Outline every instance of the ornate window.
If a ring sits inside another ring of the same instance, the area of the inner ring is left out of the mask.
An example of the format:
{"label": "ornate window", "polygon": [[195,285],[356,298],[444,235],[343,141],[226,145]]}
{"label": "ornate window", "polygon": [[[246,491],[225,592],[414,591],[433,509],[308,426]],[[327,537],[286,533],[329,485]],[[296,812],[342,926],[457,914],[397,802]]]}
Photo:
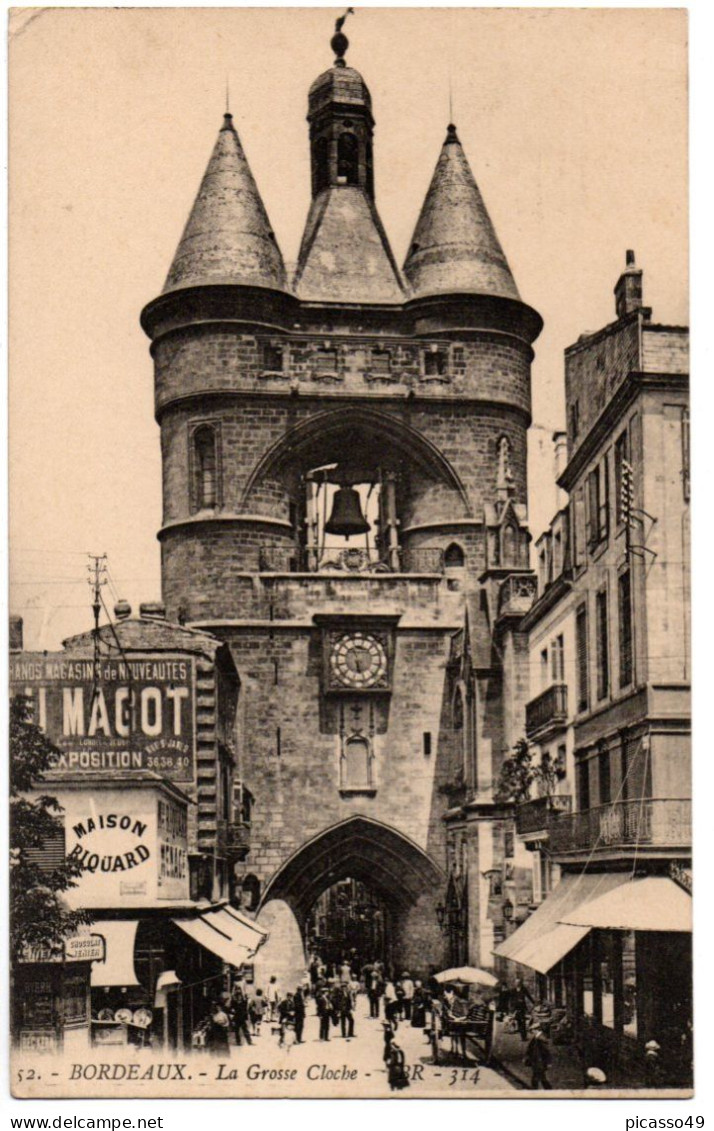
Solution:
{"label": "ornate window", "polygon": [[193,510],[211,509],[218,505],[218,469],[216,428],[207,424],[196,428],[192,435],[193,479],[192,506]]}
{"label": "ornate window", "polygon": [[506,567],[518,566],[518,533],[515,527],[509,523],[502,529],[502,552],[501,557],[502,565]]}
{"label": "ornate window", "polygon": [[354,735],[347,738],[344,744],[342,786],[347,789],[371,789],[371,763],[370,743],[364,736]]}
{"label": "ornate window", "polygon": [[339,788],[342,793],[376,793],[373,767],[374,759],[374,750],[373,746],[375,725],[373,706],[354,702],[342,706],[340,712],[340,757]]}
{"label": "ornate window", "polygon": [[506,436],[502,436],[498,441],[497,450],[498,458],[497,485],[500,489],[507,486],[512,482],[513,478],[510,464],[511,448],[510,440]]}

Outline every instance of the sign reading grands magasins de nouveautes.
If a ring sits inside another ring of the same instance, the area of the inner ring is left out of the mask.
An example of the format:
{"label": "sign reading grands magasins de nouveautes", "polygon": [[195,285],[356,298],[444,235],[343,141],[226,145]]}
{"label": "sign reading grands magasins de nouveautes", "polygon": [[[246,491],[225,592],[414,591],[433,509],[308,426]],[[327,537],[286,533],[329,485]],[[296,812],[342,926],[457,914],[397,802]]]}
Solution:
{"label": "sign reading grands magasins de nouveautes", "polygon": [[11,693],[28,695],[34,703],[34,719],[60,751],[55,768],[70,772],[148,769],[178,782],[194,778],[195,675],[193,659],[185,656],[164,654],[120,660],[102,658],[96,673],[93,658],[62,653],[22,653],[10,658]]}

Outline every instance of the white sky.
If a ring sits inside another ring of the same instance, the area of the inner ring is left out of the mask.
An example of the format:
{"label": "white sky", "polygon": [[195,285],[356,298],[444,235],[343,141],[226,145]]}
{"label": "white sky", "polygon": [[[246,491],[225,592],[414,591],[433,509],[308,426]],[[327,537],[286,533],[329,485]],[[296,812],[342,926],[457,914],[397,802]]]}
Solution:
{"label": "white sky", "polygon": [[[88,628],[90,612],[84,551],[107,552],[116,590],[134,605],[159,596],[160,454],[153,409],[151,360],[138,321],[140,307],[160,290],[221,123],[228,77],[234,119],[286,260],[295,259],[309,200],[309,155],[305,116],[308,85],[333,60],[328,44],[339,9],[26,9],[16,13],[11,28],[11,399],[11,609],[25,615],[27,647],[55,648],[66,634]],[[446,130],[450,77],[458,131],[523,297],[546,320],[533,369],[533,430],[531,438],[531,530],[537,536],[554,508],[549,432],[563,424],[563,349],[581,334],[614,319],[613,287],[630,246],[645,272],[645,299],[658,322],[687,322],[686,105],[686,16],[681,10],[363,9],[348,20],[349,62],[362,72],[372,92],[376,121],[375,152],[377,205],[399,263],[403,257]]]}

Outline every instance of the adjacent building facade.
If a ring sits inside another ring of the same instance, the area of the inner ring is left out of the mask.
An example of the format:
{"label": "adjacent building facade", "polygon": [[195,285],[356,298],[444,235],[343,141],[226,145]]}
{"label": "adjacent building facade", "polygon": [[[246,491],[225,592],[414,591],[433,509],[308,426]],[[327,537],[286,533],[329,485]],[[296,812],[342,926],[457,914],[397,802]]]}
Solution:
{"label": "adjacent building facade", "polygon": [[223,989],[225,965],[240,966],[253,956],[266,934],[240,911],[246,837],[240,817],[240,783],[235,766],[235,718],[239,678],[227,647],[208,635],[168,622],[159,603],[142,605],[138,618],[120,601],[113,624],[67,640],[61,653],[11,652],[11,692],[29,697],[34,719],[58,749],[55,765],[44,776],[41,788],[60,804],[63,829],[36,854],[38,864],[49,869],[66,856],[80,862],[81,880],[65,894],[69,906],[89,912],[92,920],[60,950],[20,954],[13,971],[13,1033],[22,1049],[38,1051],[68,1050],[82,1044],[146,1044],[190,1048],[192,1031],[203,1018],[211,997]]}
{"label": "adjacent building facade", "polygon": [[584,335],[565,352],[568,460],[558,480],[568,500],[538,543],[539,595],[521,624],[529,639],[532,696],[526,707],[526,735],[536,758],[553,757],[565,771],[557,790],[517,807],[518,838],[534,853],[535,898],[552,889],[542,908],[496,952],[538,972],[540,991],[566,1003],[596,1056],[609,1063],[635,1061],[650,1040],[663,1048],[671,1080],[684,1081],[691,1072],[691,851],[688,329],[657,324],[643,302],[642,277],[631,251],[615,290],[617,320],[596,333]]}

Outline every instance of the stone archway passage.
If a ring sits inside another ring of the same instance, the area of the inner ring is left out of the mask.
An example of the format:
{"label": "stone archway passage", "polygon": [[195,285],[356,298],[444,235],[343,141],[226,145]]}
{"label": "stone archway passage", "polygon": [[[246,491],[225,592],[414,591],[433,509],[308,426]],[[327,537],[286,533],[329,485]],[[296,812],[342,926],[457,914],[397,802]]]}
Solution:
{"label": "stone archway passage", "polygon": [[283,864],[266,886],[261,902],[262,908],[275,899],[288,903],[302,931],[316,900],[324,891],[343,879],[350,878],[364,882],[390,906],[395,927],[394,949],[401,959],[421,968],[440,961],[443,942],[436,920],[435,907],[444,888],[445,877],[442,871],[418,845],[392,828],[364,816],[355,816],[329,828],[307,842]]}

